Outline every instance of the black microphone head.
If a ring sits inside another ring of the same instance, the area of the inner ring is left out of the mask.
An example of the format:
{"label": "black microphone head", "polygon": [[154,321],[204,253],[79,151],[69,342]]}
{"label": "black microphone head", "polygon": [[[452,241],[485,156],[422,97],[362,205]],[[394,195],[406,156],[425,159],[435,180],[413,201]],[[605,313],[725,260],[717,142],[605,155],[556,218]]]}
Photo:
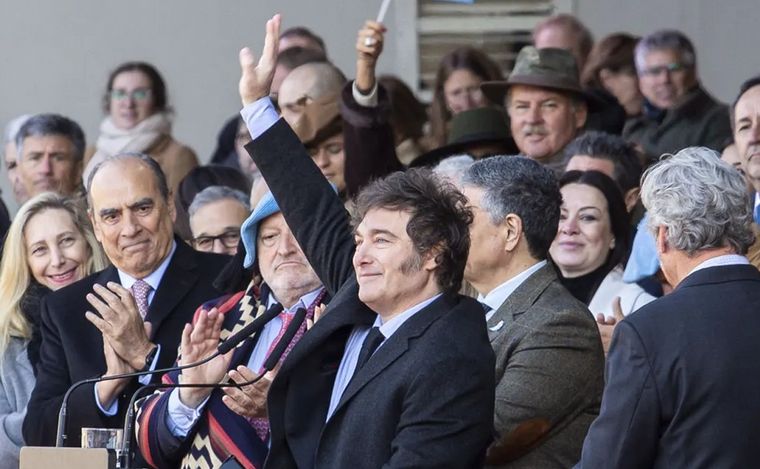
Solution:
{"label": "black microphone head", "polygon": [[221,354],[225,354],[247,339],[251,336],[261,331],[267,323],[283,311],[283,306],[279,303],[275,303],[271,308],[258,317],[252,322],[228,338],[218,346],[217,351]]}
{"label": "black microphone head", "polygon": [[271,371],[276,365],[295,336],[304,320],[307,312],[304,308],[299,308],[294,315],[293,319],[281,338],[263,364],[263,368],[267,371]]}

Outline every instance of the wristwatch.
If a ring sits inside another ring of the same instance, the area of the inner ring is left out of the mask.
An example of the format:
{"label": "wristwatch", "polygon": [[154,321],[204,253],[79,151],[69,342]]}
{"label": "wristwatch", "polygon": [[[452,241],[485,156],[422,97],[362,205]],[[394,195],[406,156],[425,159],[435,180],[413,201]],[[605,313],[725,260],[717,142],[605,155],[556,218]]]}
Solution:
{"label": "wristwatch", "polygon": [[140,371],[146,371],[150,370],[151,365],[153,362],[155,358],[158,351],[158,347],[157,345],[153,345],[152,349],[149,351],[145,358],[145,363],[143,369]]}

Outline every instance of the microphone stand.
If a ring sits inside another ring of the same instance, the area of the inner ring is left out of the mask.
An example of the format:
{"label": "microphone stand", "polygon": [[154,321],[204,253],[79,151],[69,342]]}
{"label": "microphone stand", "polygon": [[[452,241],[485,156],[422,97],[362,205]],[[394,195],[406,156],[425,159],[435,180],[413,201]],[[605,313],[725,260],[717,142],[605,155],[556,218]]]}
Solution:
{"label": "microphone stand", "polygon": [[71,385],[64,395],[58,415],[56,438],[56,447],[63,447],[66,439],[67,407],[69,398],[73,391],[86,384],[93,384],[98,382],[137,377],[154,374],[162,374],[175,371],[180,371],[189,368],[200,366],[229,351],[248,339],[254,334],[259,332],[271,319],[282,311],[282,305],[276,304],[247,326],[220,344],[214,353],[202,360],[190,364],[147,371],[143,371],[107,376],[95,377],[81,380]]}
{"label": "microphone stand", "polygon": [[[123,436],[121,448],[122,462],[121,469],[130,469],[131,461],[131,435],[135,417],[135,406],[137,399],[144,391],[152,389],[179,388],[218,388],[235,387],[240,388],[252,385],[259,381],[270,371],[275,367],[305,319],[306,309],[299,308],[296,312],[292,321],[263,364],[263,371],[256,377],[246,382],[236,383],[225,380],[220,383],[203,383],[193,384],[171,383],[159,383],[144,385],[135,392],[130,400],[123,428]],[[205,363],[214,357],[219,355],[218,351],[208,358],[200,362]],[[189,364],[183,368],[190,368]]]}

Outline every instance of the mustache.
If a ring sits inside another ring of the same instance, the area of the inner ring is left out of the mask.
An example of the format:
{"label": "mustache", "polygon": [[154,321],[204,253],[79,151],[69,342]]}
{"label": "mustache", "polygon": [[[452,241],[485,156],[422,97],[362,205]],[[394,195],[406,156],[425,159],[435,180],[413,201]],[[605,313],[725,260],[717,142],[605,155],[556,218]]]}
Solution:
{"label": "mustache", "polygon": [[545,126],[541,125],[527,124],[521,127],[521,132],[525,137],[535,135],[544,136],[549,134],[549,132]]}

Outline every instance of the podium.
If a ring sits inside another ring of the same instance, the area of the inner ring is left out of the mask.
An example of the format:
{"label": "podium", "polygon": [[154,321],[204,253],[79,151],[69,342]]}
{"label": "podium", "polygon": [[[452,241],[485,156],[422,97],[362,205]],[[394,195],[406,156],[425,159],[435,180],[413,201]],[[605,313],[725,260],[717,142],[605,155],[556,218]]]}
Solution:
{"label": "podium", "polygon": [[37,469],[44,468],[67,469],[115,469],[117,458],[116,451],[112,449],[96,448],[52,447],[28,447],[21,447],[19,469]]}

